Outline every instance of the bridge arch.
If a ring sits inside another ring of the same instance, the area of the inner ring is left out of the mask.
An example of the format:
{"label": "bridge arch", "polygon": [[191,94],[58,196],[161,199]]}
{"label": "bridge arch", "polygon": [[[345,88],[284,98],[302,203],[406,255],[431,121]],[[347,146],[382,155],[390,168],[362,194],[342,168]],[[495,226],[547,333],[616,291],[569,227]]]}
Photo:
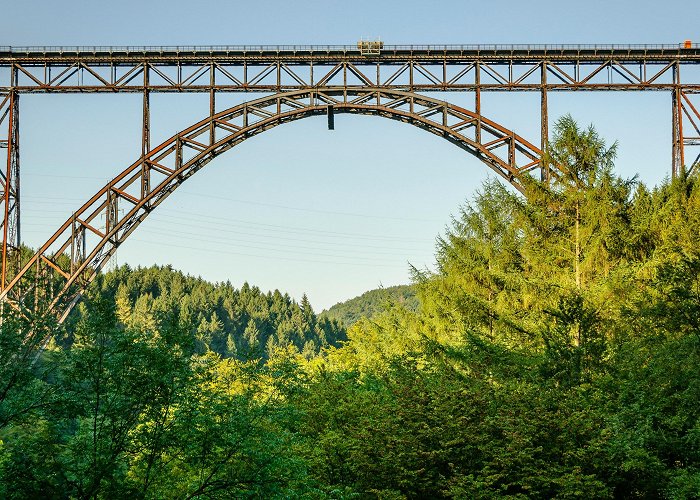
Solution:
{"label": "bridge arch", "polygon": [[[247,139],[281,124],[316,115],[350,113],[379,116],[411,124],[442,137],[475,156],[522,192],[522,178],[539,169],[545,175],[539,149],[509,129],[476,113],[443,101],[406,91],[361,87],[332,87],[301,90],[270,95],[232,107],[208,117],[183,130],[154,148],[111,180],[72,215],[19,271],[0,294],[0,300],[20,312],[52,312],[63,321],[88,285],[121,244],[155,208],[186,180],[215,158]],[[39,294],[46,300],[37,301]],[[40,311],[38,303],[45,304]]]}

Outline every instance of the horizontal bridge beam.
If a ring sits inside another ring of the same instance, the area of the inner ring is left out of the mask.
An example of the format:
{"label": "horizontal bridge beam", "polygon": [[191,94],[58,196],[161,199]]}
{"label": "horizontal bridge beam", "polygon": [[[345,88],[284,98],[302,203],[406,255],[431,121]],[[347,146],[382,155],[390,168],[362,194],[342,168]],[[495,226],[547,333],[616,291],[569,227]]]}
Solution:
{"label": "horizontal bridge beam", "polygon": [[[0,93],[5,93],[13,90],[21,94],[53,93],[143,93],[144,91],[160,93],[207,93],[212,91],[221,92],[282,92],[300,90],[328,89],[334,86],[270,85],[190,85],[176,86],[150,85],[146,87],[142,85],[130,86],[47,86],[24,86],[6,87],[0,86]],[[595,91],[601,92],[620,91],[672,91],[680,86],[668,83],[669,84],[586,84],[576,85],[556,84],[538,85],[540,84],[522,85],[485,84],[477,85],[472,84],[458,85],[375,85],[371,87],[389,90],[407,90],[421,92],[473,92],[477,90],[484,92],[541,92],[542,90],[556,92]],[[693,94],[700,93],[700,84],[680,85],[682,92]]]}
{"label": "horizontal bridge beam", "polygon": [[623,49],[559,49],[490,51],[457,49],[411,51],[389,50],[378,55],[367,56],[352,50],[318,53],[312,50],[288,53],[262,50],[219,53],[137,52],[18,52],[11,50],[0,55],[0,81],[0,90],[20,92],[187,92],[236,91],[279,92],[310,89],[364,87],[417,91],[483,91],[670,90],[683,86],[687,91],[700,91],[700,79],[696,65],[700,63],[700,46],[687,48]]}
{"label": "horizontal bridge beam", "polygon": [[165,46],[123,46],[119,47],[89,46],[66,47],[56,46],[43,46],[22,47],[0,46],[0,65],[6,65],[14,61],[26,63],[33,62],[79,61],[112,63],[149,62],[199,62],[224,61],[238,62],[292,60],[321,62],[330,60],[352,60],[356,61],[377,60],[387,63],[393,60],[450,61],[478,60],[491,61],[532,61],[536,60],[583,61],[598,61],[612,57],[619,59],[639,61],[657,60],[671,62],[679,59],[700,60],[700,44],[673,44],[597,45],[578,44],[570,45],[540,45],[536,44],[508,45],[383,45],[379,55],[364,56],[355,45],[205,46],[187,46],[183,47]]}
{"label": "horizontal bridge beam", "polygon": [[238,92],[278,92],[324,88],[372,87],[391,90],[430,91],[573,91],[584,90],[619,91],[676,90],[681,86],[688,92],[700,91],[700,80],[696,65],[700,64],[700,45],[677,46],[448,46],[440,47],[386,46],[380,54],[365,55],[353,47],[247,47],[175,48],[171,47],[73,48],[0,48],[0,81],[0,91],[31,92]]}

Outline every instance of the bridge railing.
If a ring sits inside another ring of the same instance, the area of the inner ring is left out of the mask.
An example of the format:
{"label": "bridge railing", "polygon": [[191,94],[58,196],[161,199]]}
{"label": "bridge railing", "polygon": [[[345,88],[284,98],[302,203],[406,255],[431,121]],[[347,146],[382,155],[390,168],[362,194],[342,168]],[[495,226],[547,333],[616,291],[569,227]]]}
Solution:
{"label": "bridge railing", "polygon": [[[212,45],[208,46],[0,46],[0,52],[22,54],[38,53],[49,54],[58,54],[99,53],[104,54],[119,53],[215,53],[236,52],[240,53],[251,52],[360,52],[356,45]],[[561,45],[541,44],[485,44],[407,45],[384,45],[382,52],[431,51],[458,51],[481,52],[506,51],[584,51],[641,50],[671,50],[700,48],[700,43],[691,43],[684,42],[676,44],[565,44]]]}

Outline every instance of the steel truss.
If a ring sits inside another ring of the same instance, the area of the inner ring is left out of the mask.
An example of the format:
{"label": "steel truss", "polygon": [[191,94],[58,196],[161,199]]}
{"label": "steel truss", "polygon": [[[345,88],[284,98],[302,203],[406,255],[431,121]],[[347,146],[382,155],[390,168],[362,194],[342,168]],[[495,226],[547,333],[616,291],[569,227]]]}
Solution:
{"label": "steel truss", "polygon": [[[540,152],[548,139],[548,93],[563,91],[663,91],[671,94],[672,124],[672,176],[689,174],[700,161],[700,45],[684,45],[620,46],[382,46],[378,54],[365,55],[354,46],[204,47],[0,47],[0,147],[3,151],[0,185],[3,216],[0,282],[0,299],[23,311],[36,308],[41,290],[50,290],[52,308],[64,317],[82,290],[140,221],[183,181],[217,155],[241,141],[273,126],[309,115],[328,113],[331,127],[333,113],[349,112],[382,116],[411,123],[443,137],[475,155],[519,189],[521,176],[539,169],[543,180],[557,174],[540,168]],[[143,94],[141,159],[116,177],[67,221],[18,274],[20,234],[19,97],[22,93],[73,93],[133,92]],[[206,92],[210,95],[209,117],[153,149],[150,144],[150,94],[154,92]],[[481,92],[527,91],[540,93],[541,107],[539,149],[511,131],[482,117]],[[217,92],[258,92],[275,94],[215,114]],[[418,94],[435,91],[468,91],[474,94],[474,110],[470,111]],[[100,231],[93,222],[99,216],[105,217],[108,229]],[[120,203],[130,209],[123,217]]]}
{"label": "steel truss", "polygon": [[[672,175],[679,175],[684,168],[693,169],[700,159],[700,105],[697,96],[700,92],[700,44],[685,43],[680,45],[570,45],[566,46],[510,45],[382,46],[380,55],[365,55],[355,46],[277,46],[143,47],[0,47],[0,69],[7,68],[5,83],[0,73],[0,92],[138,92],[144,94],[144,110],[146,114],[149,92],[208,92],[213,96],[215,92],[280,92],[318,88],[342,88],[353,86],[412,91],[469,91],[475,93],[475,111],[480,112],[480,93],[494,91],[533,91],[541,93],[541,148],[548,138],[547,93],[555,91],[668,91],[672,97]],[[147,143],[147,117],[145,113],[143,144]]]}
{"label": "steel truss", "polygon": [[[513,132],[471,111],[434,99],[408,92],[365,88],[303,90],[267,96],[215,114],[182,131],[148,152],[109,182],[68,219],[37,253],[28,261],[0,295],[0,301],[4,301],[19,311],[35,311],[40,303],[38,296],[48,292],[48,309],[56,311],[63,320],[81,293],[118,247],[155,208],[187,179],[216,157],[245,140],[278,125],[310,116],[334,113],[352,113],[379,116],[411,124],[442,137],[479,158],[500,175],[520,189],[522,177],[541,168],[541,150]],[[102,219],[106,221],[104,230],[98,228]]]}
{"label": "steel truss", "polygon": [[[49,48],[0,48],[0,66],[15,68],[18,73],[14,87],[23,92],[47,91],[88,92],[142,91],[145,84],[151,91],[207,91],[211,86],[224,91],[277,91],[298,89],[304,87],[365,84],[374,87],[404,88],[410,86],[409,90],[473,90],[478,86],[482,91],[505,90],[540,90],[543,86],[548,90],[671,90],[677,82],[670,77],[675,67],[700,63],[700,45],[688,47],[670,46],[547,47],[513,46],[509,48],[469,46],[419,47],[385,46],[379,55],[364,55],[355,47],[271,47],[107,48],[103,47]],[[699,88],[700,82],[687,81],[687,88]],[[142,77],[144,72],[153,73],[146,84]],[[543,67],[550,78],[541,80]],[[474,75],[481,72],[480,82]]]}

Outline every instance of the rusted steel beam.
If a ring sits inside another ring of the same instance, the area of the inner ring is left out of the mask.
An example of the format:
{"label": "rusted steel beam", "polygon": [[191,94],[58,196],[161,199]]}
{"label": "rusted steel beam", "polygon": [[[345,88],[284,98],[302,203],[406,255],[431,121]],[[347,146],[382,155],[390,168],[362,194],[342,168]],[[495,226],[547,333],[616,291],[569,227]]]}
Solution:
{"label": "rusted steel beam", "polygon": [[[307,90],[335,85],[310,86],[253,84],[244,86],[219,84],[213,87],[206,85],[186,86],[164,86],[151,84],[147,90],[151,93],[210,93],[213,89],[216,93],[239,92],[256,92],[260,93],[283,92],[298,90]],[[527,92],[540,93],[543,87],[540,83],[511,85],[507,84],[482,83],[478,85],[473,83],[461,84],[454,84],[450,86],[414,83],[413,90],[417,92],[473,92],[477,89],[481,92]],[[661,92],[673,90],[676,86],[671,83],[639,84],[566,84],[548,83],[544,88],[549,92],[578,92],[582,91],[603,92],[631,91],[636,92]],[[67,86],[58,86],[32,87],[19,85],[14,87],[8,86],[0,86],[0,95],[14,91],[20,94],[55,93],[78,93],[83,94],[106,93],[143,93],[144,89],[142,85],[115,88],[111,87]],[[700,84],[692,83],[682,83],[684,92],[695,93],[700,92]],[[379,86],[388,90],[406,90],[409,85],[394,84]],[[342,84],[335,87],[343,88]],[[357,88],[352,85],[347,88]]]}
{"label": "rusted steel beam", "polygon": [[672,177],[676,177],[683,174],[684,165],[683,119],[681,96],[679,65],[673,65],[673,77],[674,87],[672,90]]}
{"label": "rusted steel beam", "polygon": [[[143,76],[143,92],[142,115],[142,146],[141,157],[145,158],[148,151],[150,151],[150,109],[149,68],[144,65]],[[143,198],[150,190],[150,172],[144,161],[144,165],[142,173],[141,184],[141,194]]]}
{"label": "rusted steel beam", "polygon": [[[548,115],[547,84],[547,62],[541,62],[541,80],[542,84],[541,89],[541,104],[540,108],[541,118],[540,149],[544,152],[547,148],[549,137]],[[549,180],[548,168],[544,164],[541,173],[540,181],[548,182]]]}

